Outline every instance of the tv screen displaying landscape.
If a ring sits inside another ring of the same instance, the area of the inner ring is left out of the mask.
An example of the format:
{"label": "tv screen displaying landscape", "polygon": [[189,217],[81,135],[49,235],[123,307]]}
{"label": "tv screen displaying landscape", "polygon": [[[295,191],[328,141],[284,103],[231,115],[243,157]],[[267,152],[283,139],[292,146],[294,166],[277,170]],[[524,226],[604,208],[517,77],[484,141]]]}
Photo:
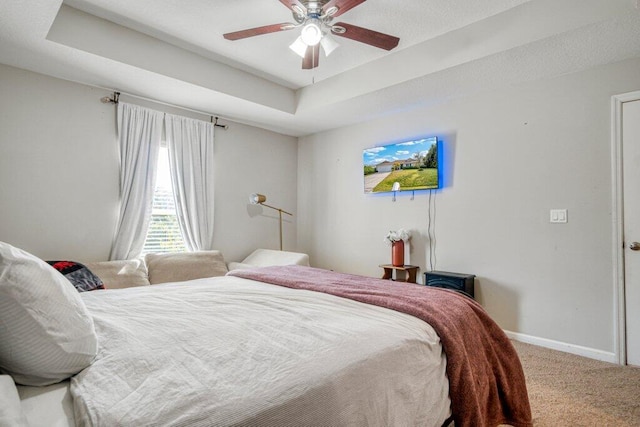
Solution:
{"label": "tv screen displaying landscape", "polygon": [[399,183],[395,186],[396,191],[439,189],[439,175],[438,144],[437,137],[429,137],[365,149],[363,153],[364,175],[364,183],[365,193],[394,192],[394,184]]}

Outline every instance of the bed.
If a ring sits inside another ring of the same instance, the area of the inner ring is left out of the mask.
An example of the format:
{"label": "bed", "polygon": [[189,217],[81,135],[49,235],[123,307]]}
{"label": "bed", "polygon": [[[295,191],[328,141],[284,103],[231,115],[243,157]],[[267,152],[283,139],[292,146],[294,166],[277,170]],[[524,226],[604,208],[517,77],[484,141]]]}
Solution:
{"label": "bed", "polygon": [[[299,266],[242,269],[226,276],[134,288],[86,292],[78,295],[94,327],[99,347],[90,363],[69,379],[45,387],[17,386],[24,418],[31,425],[64,426],[165,425],[210,426],[443,426],[455,419],[456,426],[512,424],[519,427],[532,425],[520,363],[497,361],[488,381],[464,377],[464,369],[487,375],[480,361],[487,354],[507,358],[514,354],[509,342],[493,328],[468,335],[490,341],[480,350],[475,341],[468,344],[479,357],[451,353],[432,325],[415,315],[385,306],[388,289],[403,289],[402,296],[425,287],[404,285]],[[428,290],[433,303],[472,307],[474,314],[480,306],[467,298],[445,290]],[[381,301],[361,301],[372,297]]]}

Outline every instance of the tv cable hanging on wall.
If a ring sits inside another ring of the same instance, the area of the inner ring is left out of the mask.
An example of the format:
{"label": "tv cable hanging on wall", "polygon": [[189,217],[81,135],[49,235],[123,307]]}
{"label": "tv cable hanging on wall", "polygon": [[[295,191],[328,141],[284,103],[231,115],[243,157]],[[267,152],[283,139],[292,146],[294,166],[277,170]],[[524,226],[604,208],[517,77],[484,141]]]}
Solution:
{"label": "tv cable hanging on wall", "polygon": [[436,266],[437,259],[436,254],[436,236],[435,232],[436,210],[436,195],[433,194],[434,190],[429,190],[428,207],[428,222],[427,235],[429,247],[429,257],[428,262],[430,271],[434,271]]}

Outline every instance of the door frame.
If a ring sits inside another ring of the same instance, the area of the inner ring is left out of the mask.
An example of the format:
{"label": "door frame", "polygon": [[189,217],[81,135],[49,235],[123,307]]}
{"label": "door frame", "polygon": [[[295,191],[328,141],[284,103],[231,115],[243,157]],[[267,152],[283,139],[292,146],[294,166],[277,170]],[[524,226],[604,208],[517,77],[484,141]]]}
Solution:
{"label": "door frame", "polygon": [[612,216],[613,250],[614,312],[614,352],[618,363],[625,366],[627,362],[626,351],[626,321],[624,267],[624,226],[623,209],[624,205],[622,168],[623,162],[622,141],[622,107],[624,103],[640,100],[640,91],[611,96],[611,155],[612,177]]}

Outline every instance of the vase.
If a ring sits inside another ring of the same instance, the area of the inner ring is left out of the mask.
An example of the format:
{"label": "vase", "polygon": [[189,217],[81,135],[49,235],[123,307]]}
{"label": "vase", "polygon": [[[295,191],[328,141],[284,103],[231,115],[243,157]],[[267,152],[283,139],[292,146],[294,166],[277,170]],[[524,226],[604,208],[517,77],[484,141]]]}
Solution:
{"label": "vase", "polygon": [[392,242],[392,265],[396,267],[404,265],[404,241],[400,240]]}

